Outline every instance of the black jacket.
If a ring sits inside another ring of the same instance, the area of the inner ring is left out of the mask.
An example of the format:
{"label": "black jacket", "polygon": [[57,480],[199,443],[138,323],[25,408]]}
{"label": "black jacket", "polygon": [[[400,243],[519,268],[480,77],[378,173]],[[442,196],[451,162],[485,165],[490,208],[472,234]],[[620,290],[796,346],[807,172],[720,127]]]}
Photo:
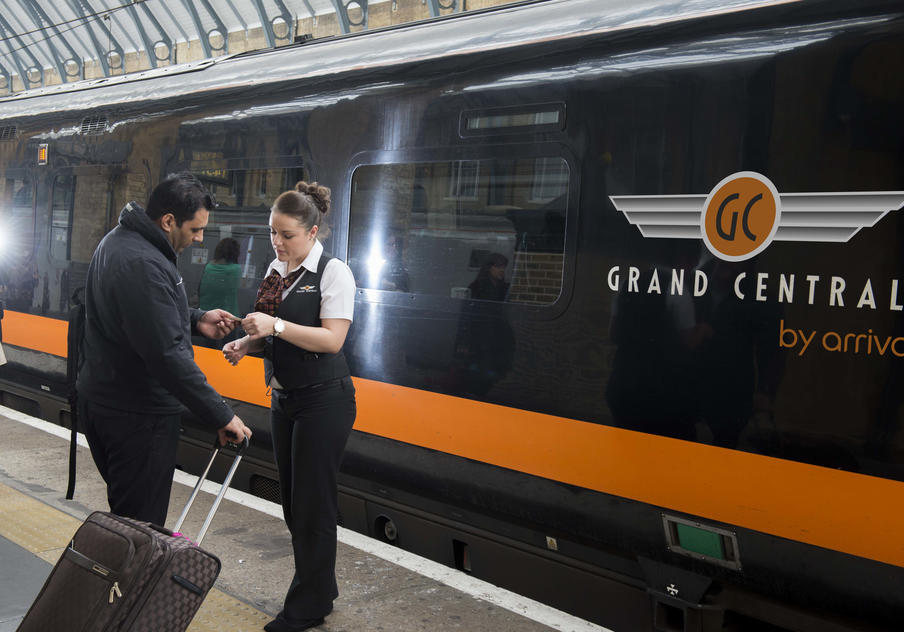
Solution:
{"label": "black jacket", "polygon": [[235,413],[208,383],[194,359],[191,334],[203,312],[189,308],[181,276],[176,266],[176,254],[162,230],[150,220],[142,208],[132,201],[122,210],[118,226],[103,238],[93,256],[89,267],[85,295],[86,316],[84,345],[77,387],[80,397],[117,409],[132,412],[169,414],[182,411],[180,403],[216,429],[226,425]]}

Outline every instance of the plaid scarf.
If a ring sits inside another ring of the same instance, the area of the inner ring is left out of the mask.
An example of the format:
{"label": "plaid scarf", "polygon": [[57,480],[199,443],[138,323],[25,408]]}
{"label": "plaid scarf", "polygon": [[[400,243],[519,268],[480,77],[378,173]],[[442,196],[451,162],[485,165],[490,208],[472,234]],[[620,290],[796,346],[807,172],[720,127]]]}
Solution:
{"label": "plaid scarf", "polygon": [[292,285],[299,277],[303,272],[305,268],[301,267],[299,269],[291,273],[284,278],[275,270],[264,280],[259,288],[255,304],[255,311],[274,316],[282,300],[282,293]]}

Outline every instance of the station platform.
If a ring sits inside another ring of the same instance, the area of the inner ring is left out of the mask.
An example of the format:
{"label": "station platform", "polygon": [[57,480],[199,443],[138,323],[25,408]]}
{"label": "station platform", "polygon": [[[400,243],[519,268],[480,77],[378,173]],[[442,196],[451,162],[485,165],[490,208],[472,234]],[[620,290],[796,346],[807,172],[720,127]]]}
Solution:
{"label": "station platform", "polygon": [[[484,630],[497,632],[540,632],[552,629],[570,632],[610,632],[606,629],[391,546],[340,528],[336,573],[340,593],[333,612],[317,630],[328,632],[369,630],[408,631]],[[68,471],[68,430],[0,406],[0,552],[0,632],[14,632],[75,530],[93,510],[107,510],[105,485],[96,470],[83,437],[79,440],[77,484],[74,501],[64,500]],[[290,542],[279,505],[230,489],[204,541],[204,548],[221,558],[222,573],[189,628],[190,632],[258,632],[276,614],[293,571]],[[197,479],[183,472],[176,472],[167,526],[174,523]],[[214,496],[202,493],[182,530],[188,537],[197,532]],[[219,486],[206,483],[201,490],[215,493]]]}

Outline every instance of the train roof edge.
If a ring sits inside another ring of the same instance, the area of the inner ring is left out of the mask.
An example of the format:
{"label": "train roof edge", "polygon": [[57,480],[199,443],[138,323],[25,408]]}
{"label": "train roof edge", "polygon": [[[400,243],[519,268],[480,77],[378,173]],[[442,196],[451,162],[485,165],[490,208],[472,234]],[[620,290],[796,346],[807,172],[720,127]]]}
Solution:
{"label": "train roof edge", "polygon": [[[416,22],[289,46],[235,54],[117,76],[99,78],[35,89],[0,98],[0,121],[19,122],[48,115],[56,118],[90,111],[112,105],[134,104],[178,97],[186,92],[213,94],[226,89],[245,88],[296,81],[324,79],[349,72],[375,70],[413,61],[425,62],[443,57],[478,53],[540,43],[554,39],[575,38],[663,25],[670,23],[773,6],[799,3],[803,0],[713,0],[688,4],[679,0],[609,0],[601,11],[600,0],[533,0],[481,11]],[[270,56],[278,56],[282,63],[268,67],[265,62]],[[376,48],[371,41],[376,36],[384,41]],[[430,38],[423,35],[423,29],[430,29]]]}

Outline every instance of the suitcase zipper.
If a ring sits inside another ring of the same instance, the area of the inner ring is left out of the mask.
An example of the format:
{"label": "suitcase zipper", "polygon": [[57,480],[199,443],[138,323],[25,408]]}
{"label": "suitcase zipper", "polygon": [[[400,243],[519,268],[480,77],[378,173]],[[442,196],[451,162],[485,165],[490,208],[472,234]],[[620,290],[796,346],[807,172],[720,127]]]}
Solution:
{"label": "suitcase zipper", "polygon": [[115,581],[112,586],[110,590],[109,597],[109,603],[112,604],[114,603],[114,597],[122,597],[121,591],[119,587],[118,581]]}
{"label": "suitcase zipper", "polygon": [[144,595],[139,595],[139,600],[132,604],[126,617],[118,627],[111,627],[110,630],[130,630],[145,604],[151,596],[153,589],[165,574],[169,562],[173,556],[173,551],[168,549],[152,538],[152,546],[157,550],[161,551],[163,554],[156,562],[156,566],[153,570],[149,569],[148,580],[145,584],[143,590]]}

